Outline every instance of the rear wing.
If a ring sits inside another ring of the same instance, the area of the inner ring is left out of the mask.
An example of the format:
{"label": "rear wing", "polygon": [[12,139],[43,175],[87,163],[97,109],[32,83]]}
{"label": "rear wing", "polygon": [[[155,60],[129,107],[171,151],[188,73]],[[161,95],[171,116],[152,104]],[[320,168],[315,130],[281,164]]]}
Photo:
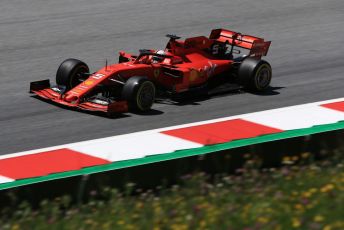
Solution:
{"label": "rear wing", "polygon": [[232,31],[223,29],[213,29],[209,37],[211,39],[213,39],[219,42],[228,43],[234,46],[235,46],[250,50],[249,56],[253,56],[257,57],[266,56],[268,52],[271,42],[272,41],[266,41],[262,38],[246,35]]}

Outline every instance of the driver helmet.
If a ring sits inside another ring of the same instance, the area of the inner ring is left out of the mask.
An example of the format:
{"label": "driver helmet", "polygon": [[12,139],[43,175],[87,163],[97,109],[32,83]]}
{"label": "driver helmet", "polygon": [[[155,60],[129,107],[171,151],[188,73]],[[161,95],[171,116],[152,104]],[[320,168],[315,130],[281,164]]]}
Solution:
{"label": "driver helmet", "polygon": [[166,55],[165,51],[163,50],[158,50],[156,53],[160,55]]}
{"label": "driver helmet", "polygon": [[[153,56],[153,63],[161,62],[164,58],[159,56]],[[162,55],[166,55],[165,51],[163,50],[159,50],[155,52],[157,53],[156,54]]]}

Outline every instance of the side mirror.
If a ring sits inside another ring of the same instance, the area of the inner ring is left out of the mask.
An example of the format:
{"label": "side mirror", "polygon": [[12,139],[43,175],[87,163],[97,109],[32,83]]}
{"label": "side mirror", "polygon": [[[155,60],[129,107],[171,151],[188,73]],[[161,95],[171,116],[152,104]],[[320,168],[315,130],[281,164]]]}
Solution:
{"label": "side mirror", "polygon": [[124,51],[120,51],[119,54],[119,58],[118,63],[121,63],[130,61],[130,57],[128,57],[128,56]]}

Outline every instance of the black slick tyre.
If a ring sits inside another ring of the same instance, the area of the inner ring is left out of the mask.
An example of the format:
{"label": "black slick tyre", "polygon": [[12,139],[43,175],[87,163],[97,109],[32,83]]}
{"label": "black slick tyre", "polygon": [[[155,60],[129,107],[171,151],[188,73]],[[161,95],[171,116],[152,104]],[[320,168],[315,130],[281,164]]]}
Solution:
{"label": "black slick tyre", "polygon": [[83,62],[79,60],[70,58],[62,62],[57,71],[56,76],[56,82],[59,87],[63,87],[67,90],[69,90],[77,85],[86,79],[85,74],[83,76],[83,73],[89,73],[89,67]]}
{"label": "black slick tyre", "polygon": [[135,111],[142,112],[150,110],[154,102],[155,98],[156,89],[154,83],[149,80],[145,77],[139,76],[134,76],[130,78],[129,78],[123,87],[122,92],[122,98],[127,101],[128,101],[129,109]]}
{"label": "black slick tyre", "polygon": [[270,65],[267,61],[254,58],[246,58],[241,64],[238,71],[239,84],[250,90],[257,92],[260,92],[266,90],[270,85],[271,80],[272,76],[272,70]]}

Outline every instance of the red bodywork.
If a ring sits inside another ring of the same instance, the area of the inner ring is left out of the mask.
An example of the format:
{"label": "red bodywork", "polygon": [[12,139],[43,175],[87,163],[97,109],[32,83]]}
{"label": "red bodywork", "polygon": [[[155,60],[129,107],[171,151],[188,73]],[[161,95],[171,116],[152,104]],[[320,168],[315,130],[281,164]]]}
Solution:
{"label": "red bodywork", "polygon": [[[175,93],[179,93],[187,91],[191,88],[205,84],[209,79],[227,71],[232,67],[233,59],[220,57],[216,55],[216,47],[214,50],[214,44],[219,44],[238,47],[249,50],[249,56],[253,56],[260,58],[266,55],[269,49],[270,43],[261,38],[245,35],[228,30],[222,29],[214,29],[208,37],[203,36],[188,38],[186,40],[170,39],[165,49],[165,56],[157,63],[153,61],[152,55],[140,55],[136,56],[124,52],[120,52],[120,59],[125,60],[123,63],[118,63],[106,66],[91,75],[83,82],[66,92],[61,93],[57,88],[50,88],[50,84],[46,82],[43,84],[36,84],[37,86],[32,86],[29,91],[41,97],[69,107],[74,107],[86,110],[94,111],[113,112],[126,112],[128,108],[126,101],[119,99],[107,104],[87,100],[93,91],[103,85],[109,86],[115,84],[120,80],[125,80],[133,76],[145,76],[161,88]],[[149,52],[153,53],[156,51],[152,50]]]}

